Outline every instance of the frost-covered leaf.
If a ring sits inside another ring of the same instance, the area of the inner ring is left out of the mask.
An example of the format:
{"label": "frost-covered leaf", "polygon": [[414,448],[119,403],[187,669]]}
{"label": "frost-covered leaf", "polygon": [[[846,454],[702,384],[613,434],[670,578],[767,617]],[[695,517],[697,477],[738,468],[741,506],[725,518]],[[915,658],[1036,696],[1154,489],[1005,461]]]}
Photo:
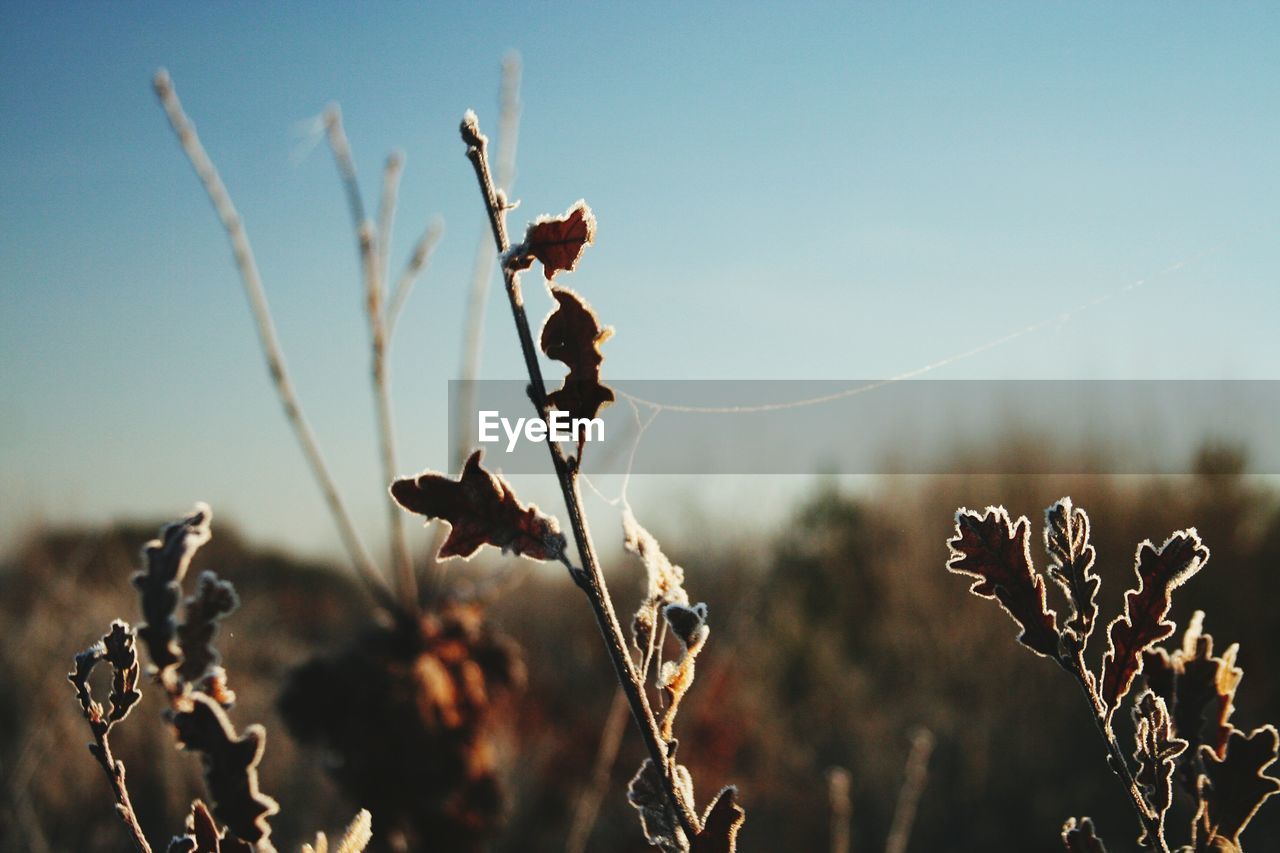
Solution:
{"label": "frost-covered leaf", "polygon": [[709,635],[709,628],[706,623],[708,607],[703,602],[691,607],[673,602],[662,609],[663,618],[682,648],[679,655],[675,660],[664,661],[658,675],[657,686],[667,692],[667,702],[661,725],[663,736],[669,739],[673,736],[674,723],[684,696],[693,684],[695,673],[695,662]]}
{"label": "frost-covered leaf", "polygon": [[254,843],[264,840],[271,834],[267,818],[278,811],[277,803],[259,790],[257,766],[265,748],[266,731],[259,725],[248,726],[242,735],[238,735],[222,707],[210,697],[198,692],[186,697],[190,707],[172,713],[171,717],[181,746],[201,753],[205,782],[212,802],[214,814],[239,839]]}
{"label": "frost-covered leaf", "polygon": [[1097,597],[1101,581],[1093,570],[1096,555],[1094,547],[1090,543],[1090,522],[1084,510],[1073,506],[1070,497],[1064,497],[1046,510],[1044,540],[1051,561],[1047,569],[1047,575],[1061,587],[1070,605],[1071,610],[1064,627],[1083,647],[1092,633],[1098,613]]}
{"label": "frost-covered leaf", "polygon": [[702,819],[702,828],[692,842],[690,847],[691,853],[735,853],[737,835],[746,818],[745,810],[736,802],[737,789],[732,785],[721,790],[708,807]]}
{"label": "frost-covered leaf", "polygon": [[137,657],[134,632],[128,624],[120,620],[114,620],[108,634],[103,637],[104,659],[112,666],[113,672],[112,686],[109,701],[111,707],[108,717],[109,722],[114,723],[124,719],[130,710],[141,698],[141,693],[137,688],[140,667]]}
{"label": "frost-covered leaf", "polygon": [[1043,578],[1033,568],[1029,547],[1029,521],[1023,516],[1013,523],[1004,507],[987,507],[983,514],[962,507],[956,514],[955,536],[948,540],[951,554],[946,566],[949,571],[977,578],[969,590],[977,596],[997,600],[1022,629],[1017,640],[1038,654],[1058,660],[1058,633],[1054,611],[1047,608]]}
{"label": "frost-covered leaf", "polygon": [[[124,719],[142,696],[137,687],[140,667],[137,660],[133,629],[120,619],[111,623],[110,631],[91,647],[75,656],[73,671],[66,676],[74,686],[85,717],[97,734],[105,734],[117,722]],[[111,689],[108,699],[110,710],[104,714],[104,707],[93,699],[89,679],[97,663],[107,660],[113,671]]]}
{"label": "frost-covered leaf", "polygon": [[1280,780],[1264,773],[1278,758],[1278,737],[1276,727],[1270,725],[1257,728],[1247,736],[1239,730],[1233,730],[1229,738],[1225,755],[1221,760],[1210,747],[1200,747],[1205,769],[1199,783],[1200,803],[1194,829],[1199,849],[1213,849],[1212,845],[1219,839],[1239,846],[1241,834],[1263,803],[1280,789]]}
{"label": "frost-covered leaf", "polygon": [[1199,746],[1208,744],[1221,759],[1225,753],[1228,738],[1233,728],[1229,721],[1234,709],[1234,696],[1244,672],[1235,665],[1239,645],[1232,644],[1219,656],[1214,656],[1213,636],[1203,632],[1204,611],[1196,611],[1183,635],[1182,647],[1170,653],[1161,647],[1143,654],[1143,670],[1148,688],[1164,699],[1170,708],[1176,733],[1190,745],[1183,757],[1180,779],[1194,793],[1199,770]]}
{"label": "frost-covered leaf", "polygon": [[566,288],[552,287],[552,293],[558,305],[544,323],[540,335],[541,349],[548,357],[566,364],[569,370],[562,387],[548,395],[548,401],[554,408],[567,413],[572,419],[595,418],[601,408],[615,400],[613,390],[600,383],[600,369],[604,358],[599,348],[613,333],[612,327],[602,327],[594,311],[578,294]]}
{"label": "frost-covered leaf", "polygon": [[[649,844],[659,847],[666,853],[681,853],[687,849],[687,840],[668,800],[660,772],[651,759],[646,759],[628,785],[627,800],[639,813],[642,829]],[[691,777],[686,767],[675,763],[672,775],[676,787],[689,805],[693,805],[693,789]]]}
{"label": "frost-covered leaf", "polygon": [[180,586],[189,564],[196,551],[210,539],[211,510],[207,504],[197,503],[193,513],[184,520],[167,525],[158,539],[148,542],[143,549],[143,569],[133,576],[132,583],[139,592],[141,609],[144,622],[138,629],[138,635],[146,646],[153,666],[162,672],[179,662],[179,650],[174,643],[177,627],[176,612],[181,592]]}
{"label": "frost-covered leaf", "polygon": [[683,587],[685,571],[666,557],[657,541],[645,528],[640,525],[629,508],[624,508],[622,519],[625,549],[639,558],[646,571],[647,583],[646,596],[632,620],[633,641],[637,649],[643,653],[647,648],[655,627],[659,610],[669,604],[689,604],[689,598]]}
{"label": "frost-covered leaf", "polygon": [[238,608],[239,600],[232,583],[219,579],[215,573],[206,571],[201,573],[195,591],[184,603],[184,622],[177,627],[177,641],[181,651],[181,662],[176,670],[185,682],[198,686],[215,672],[222,657],[213,644],[220,620]]}
{"label": "frost-covered leaf", "polygon": [[536,506],[523,506],[507,483],[499,476],[487,472],[481,465],[482,451],[477,450],[469,458],[458,481],[441,474],[428,471],[413,477],[396,480],[390,487],[391,496],[405,509],[432,519],[442,519],[450,524],[450,533],[438,552],[439,558],[458,557],[467,558],[485,544],[537,560],[558,560],[564,552],[566,541],[555,519],[541,514]]}
{"label": "frost-covered leaf", "polygon": [[1078,821],[1074,818],[1068,819],[1063,827],[1061,836],[1065,851],[1069,853],[1106,853],[1106,849],[1101,839],[1096,836],[1094,826],[1090,818],[1084,817]]}
{"label": "frost-covered leaf", "polygon": [[[1175,736],[1165,701],[1150,690],[1146,690],[1140,695],[1133,708],[1136,748],[1134,755],[1137,765],[1135,777],[1150,813],[1157,819],[1158,830],[1162,835],[1166,814],[1172,802],[1172,781],[1177,759],[1188,747],[1187,741]],[[1155,843],[1144,831],[1139,843]]]}
{"label": "frost-covered leaf", "polygon": [[1108,723],[1143,666],[1142,654],[1175,632],[1175,625],[1165,619],[1171,606],[1171,591],[1196,573],[1208,559],[1209,553],[1194,529],[1176,532],[1157,549],[1150,541],[1144,541],[1137,549],[1134,566],[1139,585],[1126,593],[1124,611],[1111,622],[1108,628],[1108,649],[1103,659],[1100,695],[1107,708]]}
{"label": "frost-covered leaf", "polygon": [[535,258],[542,263],[545,278],[550,280],[560,271],[573,271],[584,248],[595,240],[596,219],[584,200],[579,200],[564,214],[558,217],[542,216],[529,225],[523,242],[512,249],[508,256],[508,265],[516,269],[528,268]]}

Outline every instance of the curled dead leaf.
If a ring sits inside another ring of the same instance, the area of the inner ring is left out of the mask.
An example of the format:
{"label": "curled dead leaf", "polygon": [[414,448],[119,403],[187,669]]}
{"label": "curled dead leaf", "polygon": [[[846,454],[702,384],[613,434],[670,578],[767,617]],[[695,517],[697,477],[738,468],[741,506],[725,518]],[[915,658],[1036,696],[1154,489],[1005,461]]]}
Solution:
{"label": "curled dead leaf", "polygon": [[482,451],[477,450],[468,459],[458,480],[430,471],[411,477],[397,480],[389,487],[392,496],[405,510],[450,523],[450,533],[440,548],[438,556],[468,558],[485,544],[537,560],[559,560],[564,553],[566,541],[555,518],[543,515],[533,504],[527,507],[521,504],[508,484],[500,477],[485,470],[481,465]]}

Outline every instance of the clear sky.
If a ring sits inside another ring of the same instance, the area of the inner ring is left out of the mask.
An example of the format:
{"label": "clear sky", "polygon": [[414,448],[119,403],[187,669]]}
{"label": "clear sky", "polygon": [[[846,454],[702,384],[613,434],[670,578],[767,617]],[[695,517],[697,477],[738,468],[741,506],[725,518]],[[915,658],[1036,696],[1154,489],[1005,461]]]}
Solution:
{"label": "clear sky", "polygon": [[[1110,297],[1023,337],[930,373],[931,378],[1277,378],[1280,374],[1280,240],[1280,8],[1273,4],[776,4],[143,4],[0,2],[0,547],[33,522],[172,515],[203,498],[261,539],[322,552],[336,543],[272,393],[224,235],[157,107],[148,81],[166,66],[246,221],[303,403],[369,538],[379,542],[381,511],[358,266],[344,198],[325,146],[309,150],[305,126],[332,101],[340,102],[370,208],[375,207],[382,160],[395,147],[408,155],[392,259],[395,269],[432,215],[444,217],[446,237],[403,318],[393,357],[403,469],[445,465],[445,382],[458,371],[463,302],[484,215],[455,127],[468,106],[495,128],[499,59],[512,48],[524,57],[516,222],[587,198],[599,218],[599,241],[569,280],[618,331],[606,347],[607,377],[868,379],[899,374]],[[494,289],[482,376],[513,379],[521,370],[510,322]],[[535,287],[530,312],[540,318],[550,305]]]}

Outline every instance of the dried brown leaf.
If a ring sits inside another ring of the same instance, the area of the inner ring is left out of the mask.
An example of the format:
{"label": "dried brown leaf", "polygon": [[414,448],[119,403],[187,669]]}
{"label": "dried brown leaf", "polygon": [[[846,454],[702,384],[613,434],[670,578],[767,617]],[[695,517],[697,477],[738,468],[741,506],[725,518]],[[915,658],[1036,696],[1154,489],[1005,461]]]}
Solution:
{"label": "dried brown leaf", "polygon": [[638,651],[645,652],[655,626],[659,610],[669,604],[689,604],[689,598],[683,587],[685,571],[666,557],[657,541],[645,528],[640,525],[629,508],[623,508],[622,519],[625,549],[638,557],[646,570],[647,582],[646,597],[633,617],[632,624],[633,641]]}
{"label": "dried brown leaf", "polygon": [[[141,698],[141,693],[137,688],[140,667],[137,658],[133,628],[121,620],[114,620],[111,625],[109,632],[91,647],[75,656],[73,671],[66,676],[74,686],[84,715],[96,733],[105,735],[115,723],[124,719],[132,708]],[[93,699],[89,678],[99,662],[107,660],[113,671],[111,689],[108,699],[110,710],[105,713],[102,705]]]}
{"label": "dried brown leaf", "polygon": [[692,685],[695,677],[695,662],[709,635],[706,603],[700,603],[692,607],[675,603],[664,606],[662,613],[666,623],[681,646],[681,652],[676,659],[663,662],[657,680],[657,686],[667,692],[667,702],[661,725],[663,736],[668,739],[672,737],[675,720],[683,698]]}
{"label": "dried brown leaf", "polygon": [[179,650],[173,641],[177,631],[176,612],[181,592],[180,585],[194,553],[210,539],[211,510],[207,504],[198,503],[190,517],[163,527],[160,537],[147,543],[143,549],[143,568],[133,576],[132,583],[139,592],[143,623],[138,629],[138,636],[146,646],[153,666],[162,672],[179,662]]}
{"label": "dried brown leaf", "polygon": [[278,811],[277,803],[259,790],[257,767],[265,747],[266,731],[259,725],[248,726],[242,735],[238,735],[222,707],[210,697],[198,692],[187,697],[188,708],[171,713],[180,746],[200,752],[206,785],[212,801],[214,813],[233,835],[246,842],[258,843],[266,839],[271,831],[266,819]]}
{"label": "dried brown leaf", "polygon": [[560,271],[573,271],[585,247],[595,240],[596,220],[585,200],[578,200],[564,215],[557,217],[544,216],[529,225],[523,243],[511,250],[509,264],[517,269],[526,268],[535,258],[543,264],[545,278],[550,280]]}
{"label": "dried brown leaf", "polygon": [[569,370],[562,387],[548,395],[548,401],[553,408],[568,413],[571,419],[595,418],[600,410],[615,399],[614,392],[599,381],[603,356],[599,347],[613,335],[612,327],[602,327],[592,308],[574,291],[561,287],[552,287],[552,293],[557,302],[557,307],[544,322],[540,336],[541,349],[548,357],[566,364]]}
{"label": "dried brown leaf", "polygon": [[1098,612],[1097,597],[1101,581],[1093,569],[1096,556],[1094,547],[1090,543],[1090,525],[1088,516],[1082,508],[1074,507],[1069,497],[1064,497],[1047,509],[1044,531],[1045,546],[1051,558],[1046,574],[1063,589],[1071,609],[1064,627],[1083,647],[1087,642],[1094,628]]}
{"label": "dried brown leaf", "polygon": [[430,471],[412,477],[396,480],[390,487],[391,496],[405,509],[427,517],[447,521],[451,527],[449,535],[439,550],[438,558],[458,557],[468,558],[485,544],[537,560],[559,560],[564,552],[566,541],[555,519],[541,514],[536,506],[523,507],[510,487],[501,477],[486,471],[481,465],[482,451],[477,450],[469,457],[458,480]]}
{"label": "dried brown leaf", "polygon": [[693,840],[690,847],[691,853],[735,853],[737,835],[746,819],[746,812],[736,801],[737,789],[733,785],[722,789],[715,797],[703,816],[701,830]]}
{"label": "dried brown leaf", "polygon": [[1221,656],[1214,656],[1213,636],[1203,632],[1204,611],[1196,611],[1183,635],[1181,648],[1170,653],[1161,647],[1143,654],[1143,671],[1148,687],[1165,700],[1171,710],[1175,732],[1190,745],[1181,758],[1182,770],[1180,778],[1188,789],[1194,793],[1199,772],[1199,746],[1209,745],[1220,758],[1224,757],[1228,738],[1233,728],[1229,721],[1234,709],[1234,696],[1244,672],[1235,665],[1239,645],[1232,644]]}
{"label": "dried brown leaf", "polygon": [[1176,532],[1157,549],[1150,541],[1145,541],[1136,549],[1135,564],[1138,586],[1125,593],[1125,610],[1111,622],[1108,628],[1108,649],[1103,658],[1100,695],[1107,708],[1107,722],[1111,720],[1143,664],[1142,654],[1175,632],[1175,625],[1165,619],[1171,606],[1171,591],[1196,573],[1208,559],[1209,552],[1193,528]]}
{"label": "dried brown leaf", "polygon": [[1280,780],[1264,773],[1277,759],[1280,739],[1274,726],[1268,725],[1256,729],[1247,736],[1239,730],[1233,730],[1229,738],[1225,758],[1220,758],[1209,746],[1200,747],[1205,771],[1199,782],[1200,803],[1195,825],[1198,849],[1214,849],[1212,845],[1220,840],[1239,846],[1241,834],[1263,803],[1280,789]]}
{"label": "dried brown leaf", "polygon": [[[1149,689],[1140,695],[1133,708],[1136,748],[1134,755],[1137,765],[1136,780],[1151,814],[1156,818],[1158,832],[1163,835],[1165,818],[1172,801],[1172,781],[1177,759],[1187,750],[1188,742],[1175,736],[1165,701]],[[1139,843],[1154,842],[1144,831]]]}
{"label": "dried brown leaf", "polygon": [[996,599],[1022,629],[1017,640],[1036,653],[1059,661],[1058,633],[1054,611],[1047,608],[1043,578],[1033,568],[1029,547],[1029,521],[1023,516],[1013,523],[1004,507],[987,507],[983,514],[962,507],[956,514],[955,536],[948,540],[950,555],[946,566],[949,571],[977,578],[969,590],[978,597]]}
{"label": "dried brown leaf", "polygon": [[184,622],[176,628],[177,641],[181,651],[181,661],[176,670],[185,682],[198,686],[217,671],[221,656],[213,644],[221,620],[239,607],[239,600],[232,583],[219,579],[215,572],[201,572],[195,592],[184,602]]}
{"label": "dried brown leaf", "polygon": [[[683,853],[687,848],[687,840],[669,803],[659,769],[649,758],[645,760],[629,784],[627,794],[628,802],[638,811],[642,829],[648,843],[661,849],[666,853]],[[675,784],[689,804],[693,804],[693,789],[691,777],[686,767],[675,763],[672,771]]]}

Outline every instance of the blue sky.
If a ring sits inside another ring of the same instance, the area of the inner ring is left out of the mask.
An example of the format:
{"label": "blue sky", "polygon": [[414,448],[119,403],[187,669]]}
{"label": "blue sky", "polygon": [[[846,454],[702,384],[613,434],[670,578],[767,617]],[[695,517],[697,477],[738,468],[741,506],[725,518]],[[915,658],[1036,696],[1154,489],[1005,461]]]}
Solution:
{"label": "blue sky", "polygon": [[[484,216],[455,128],[469,106],[494,128],[499,59],[511,48],[524,57],[516,222],[587,198],[600,220],[599,241],[569,280],[618,331],[606,347],[606,374],[618,377],[866,379],[901,374],[1108,296],[1101,304],[929,375],[933,378],[1276,378],[1280,373],[1280,241],[1280,10],[1270,4],[827,4],[785,9],[744,4],[0,4],[0,366],[0,546],[32,523],[170,515],[203,498],[259,538],[323,553],[335,542],[268,382],[224,236],[154,100],[148,80],[166,66],[246,221],[303,402],[359,519],[377,542],[381,515],[357,260],[341,188],[324,145],[306,155],[305,122],[339,101],[372,209],[384,156],[395,147],[407,153],[392,268],[437,213],[447,229],[435,261],[407,307],[393,355],[403,469],[444,466],[446,381],[458,371],[462,304]],[[484,377],[518,377],[520,360],[499,289],[490,305]],[[676,488],[658,483],[649,490],[658,513]],[[530,311],[539,318],[550,304],[533,288]]]}

